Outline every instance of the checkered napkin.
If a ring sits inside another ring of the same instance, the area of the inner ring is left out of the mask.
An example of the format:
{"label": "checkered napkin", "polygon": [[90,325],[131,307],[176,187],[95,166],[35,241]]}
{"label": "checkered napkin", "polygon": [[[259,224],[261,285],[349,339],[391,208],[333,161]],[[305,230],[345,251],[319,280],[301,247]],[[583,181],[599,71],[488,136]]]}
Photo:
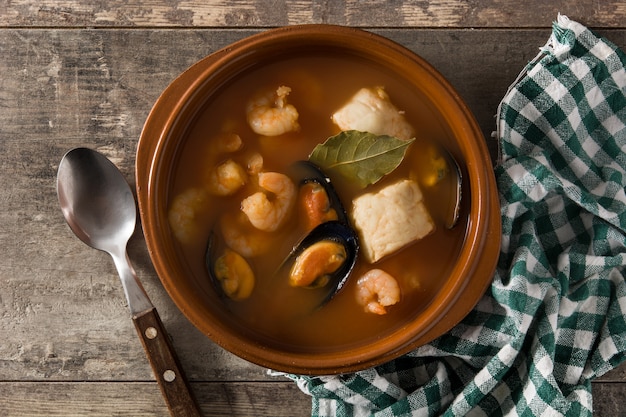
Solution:
{"label": "checkered napkin", "polygon": [[591,379],[610,370],[623,360],[626,349],[626,200],[626,89],[625,54],[581,25],[560,15],[548,42],[511,87],[499,107],[497,133],[502,153],[496,172],[502,207],[503,238],[498,266],[491,287],[470,314],[449,333],[427,345],[384,365],[347,375],[323,377],[290,376],[304,392],[312,396],[312,416],[592,416]]}

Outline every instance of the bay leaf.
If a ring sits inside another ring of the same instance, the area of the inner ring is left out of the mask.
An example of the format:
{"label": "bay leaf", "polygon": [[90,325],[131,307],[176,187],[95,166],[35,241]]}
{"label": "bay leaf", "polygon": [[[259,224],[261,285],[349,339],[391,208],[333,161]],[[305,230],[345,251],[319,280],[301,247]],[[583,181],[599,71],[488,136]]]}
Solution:
{"label": "bay leaf", "polygon": [[390,173],[398,167],[402,161],[409,146],[415,139],[402,140],[392,136],[384,135],[378,135],[367,132],[351,130],[343,131],[336,135],[329,138],[322,144],[317,145],[310,154],[309,159],[329,175],[336,172],[362,188],[375,183],[384,176]]}

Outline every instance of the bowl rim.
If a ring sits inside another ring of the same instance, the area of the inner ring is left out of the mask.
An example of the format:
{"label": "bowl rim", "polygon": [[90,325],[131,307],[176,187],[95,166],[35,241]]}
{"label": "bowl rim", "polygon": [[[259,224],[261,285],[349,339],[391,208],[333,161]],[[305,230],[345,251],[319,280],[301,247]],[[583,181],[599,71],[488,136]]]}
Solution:
{"label": "bowl rim", "polygon": [[[382,36],[356,28],[322,24],[290,26],[267,30],[242,39],[205,57],[187,69],[166,87],[155,103],[146,120],[138,142],[136,160],[136,182],[139,210],[147,246],[157,274],[170,297],[185,316],[202,332],[223,348],[251,362],[279,371],[303,374],[332,374],[350,372],[374,366],[406,353],[448,331],[468,314],[478,301],[490,283],[499,252],[500,236],[500,212],[494,175],[483,135],[473,115],[463,100],[445,78],[430,64],[412,51]],[[453,105],[455,115],[453,131],[470,139],[459,143],[469,175],[469,187],[483,192],[470,192],[470,207],[477,213],[468,220],[466,240],[458,257],[466,257],[470,262],[455,265],[451,274],[458,278],[449,280],[434,298],[439,303],[432,303],[420,315],[421,321],[411,323],[374,344],[339,352],[317,354],[288,352],[251,342],[243,336],[228,334],[227,327],[217,322],[209,322],[194,309],[189,309],[181,292],[168,278],[173,272],[155,231],[163,228],[163,209],[158,206],[159,196],[158,181],[165,173],[160,169],[162,162],[159,158],[168,144],[168,133],[177,126],[179,114],[188,111],[209,78],[261,53],[276,53],[277,45],[288,46],[301,45],[304,40],[352,50],[356,42],[360,53],[371,54],[372,45],[379,46],[385,58],[392,61],[394,66],[408,65],[433,81],[427,92],[435,96],[446,96]],[[457,302],[462,290],[463,297],[472,301],[465,304],[466,308],[451,309]]]}

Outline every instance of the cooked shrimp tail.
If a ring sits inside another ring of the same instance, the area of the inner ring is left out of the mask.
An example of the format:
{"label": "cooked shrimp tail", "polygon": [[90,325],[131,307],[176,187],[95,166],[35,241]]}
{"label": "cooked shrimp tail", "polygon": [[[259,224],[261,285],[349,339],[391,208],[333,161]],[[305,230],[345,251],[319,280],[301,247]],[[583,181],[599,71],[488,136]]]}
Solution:
{"label": "cooked shrimp tail", "polygon": [[210,139],[209,153],[206,159],[209,170],[206,176],[206,187],[212,194],[220,196],[228,196],[234,194],[247,183],[248,177],[245,169],[231,158],[227,158],[224,162],[217,162],[225,157],[224,154],[231,154],[241,150],[244,145],[239,135],[235,133],[223,132]]}
{"label": "cooked shrimp tail", "polygon": [[258,183],[262,190],[251,195],[243,200],[241,204],[241,209],[246,215],[251,223],[258,229],[264,231],[271,232],[275,231],[285,223],[295,204],[296,198],[296,187],[292,180],[287,176],[283,174],[274,172],[262,172],[258,174]]}
{"label": "cooked shrimp tail", "polygon": [[179,242],[188,244],[201,238],[201,234],[200,229],[197,224],[198,217],[206,210],[209,204],[209,196],[205,189],[198,188],[189,188],[176,196],[172,201],[168,213],[168,221],[171,228],[172,232]]}
{"label": "cooked shrimp tail", "polygon": [[287,97],[291,91],[291,88],[286,86],[279,86],[275,91],[259,94],[249,101],[246,110],[248,123],[253,131],[259,135],[268,136],[276,136],[295,131],[299,129],[298,119],[299,115],[297,109],[291,104],[287,103]]}
{"label": "cooked shrimp tail", "polygon": [[250,223],[244,213],[238,211],[236,212],[227,212],[220,218],[219,227],[223,239],[226,245],[247,258],[254,257],[265,253],[273,247],[276,238],[273,234],[259,230]]}
{"label": "cooked shrimp tail", "polygon": [[380,269],[372,269],[359,278],[357,282],[357,300],[359,304],[363,306],[366,312],[381,315],[388,313],[386,307],[396,304],[400,301],[400,288],[395,278],[386,272]]}

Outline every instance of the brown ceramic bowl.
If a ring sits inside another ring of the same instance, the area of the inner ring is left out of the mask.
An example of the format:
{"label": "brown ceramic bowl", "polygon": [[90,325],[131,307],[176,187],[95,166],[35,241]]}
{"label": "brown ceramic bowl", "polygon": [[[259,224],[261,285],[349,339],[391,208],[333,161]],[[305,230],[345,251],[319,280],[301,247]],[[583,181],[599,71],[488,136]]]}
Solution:
{"label": "brown ceramic bowl", "polygon": [[[269,30],[239,41],[199,61],[173,81],[158,99],[147,119],[138,145],[136,165],[137,189],[141,219],[148,248],[156,270],[165,288],[182,313],[202,332],[225,349],[245,359],[265,367],[286,372],[316,375],[344,373],[366,368],[391,360],[439,337],[461,321],[476,304],[491,281],[499,252],[500,234],[500,212],[495,180],[484,138],[471,113],[460,97],[444,78],[426,62],[412,52],[385,38],[356,29],[326,25],[305,25]],[[408,88],[417,89],[451,132],[456,142],[450,146],[463,167],[467,222],[465,239],[456,263],[432,302],[409,323],[383,338],[325,352],[308,351],[305,347],[292,349],[255,337],[229,319],[221,304],[198,291],[187,275],[182,261],[178,255],[167,221],[168,192],[173,168],[187,130],[200,110],[220,86],[255,66],[297,53],[305,54],[309,51],[330,51],[381,64],[405,81]]]}

